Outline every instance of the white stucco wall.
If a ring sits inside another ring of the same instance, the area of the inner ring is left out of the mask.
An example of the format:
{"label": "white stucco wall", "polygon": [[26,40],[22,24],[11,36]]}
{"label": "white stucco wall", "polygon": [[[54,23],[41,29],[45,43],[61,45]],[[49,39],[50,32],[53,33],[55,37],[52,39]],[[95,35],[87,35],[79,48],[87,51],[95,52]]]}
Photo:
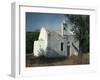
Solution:
{"label": "white stucco wall", "polygon": [[[40,32],[39,39],[39,41],[44,41],[43,45],[45,45],[44,48],[47,48],[48,44],[48,36],[47,32],[45,28],[42,28]],[[42,44],[41,43],[41,45],[42,45]]]}
{"label": "white stucco wall", "polygon": [[40,50],[39,45],[38,41],[34,41],[34,49],[33,50],[34,56],[39,56],[39,48]]}
{"label": "white stucco wall", "polygon": [[70,47],[70,56],[75,55],[76,55],[77,57],[78,53],[72,45],[72,42],[76,48],[77,46],[78,51],[79,49],[79,41],[76,41],[74,36],[76,35],[69,35]]}
{"label": "white stucco wall", "polygon": [[41,40],[37,40],[39,41],[34,41],[34,56],[36,56],[45,55],[46,53],[46,48],[44,44],[45,42]]}
{"label": "white stucco wall", "polygon": [[[74,42],[74,44],[79,51],[79,41],[75,41],[77,42]],[[78,56],[78,52],[72,47],[74,51],[75,52],[71,55],[75,55]]]}
{"label": "white stucco wall", "polygon": [[[34,41],[34,55],[37,56],[41,55],[42,52],[44,56],[45,55],[48,57],[56,57],[60,55],[61,56],[68,56],[67,52],[67,46],[70,46],[70,55],[69,56],[74,55],[78,55],[77,51],[75,49],[72,45],[73,42],[75,46],[78,47],[79,47],[78,44],[79,46],[79,42],[77,42],[75,43],[74,35],[69,35],[69,33],[66,37],[66,39],[59,33],[52,31],[49,30],[49,31],[44,28],[42,28],[40,32],[39,39],[38,41]],[[61,43],[63,43],[63,50],[61,50]]]}
{"label": "white stucco wall", "polygon": [[46,55],[44,54],[46,54],[47,44],[48,44],[47,41],[47,33],[45,29],[43,27],[40,32],[39,39],[36,41],[34,41],[34,47],[33,51],[34,49],[33,53],[34,51],[34,56]]}
{"label": "white stucco wall", "polygon": [[[60,36],[55,33],[50,33],[50,36],[48,38],[48,47],[49,47],[55,51],[60,55],[63,56],[67,56],[66,50],[67,51],[64,47],[66,46],[65,43],[64,39]],[[61,43],[63,43],[63,51],[61,51]]]}

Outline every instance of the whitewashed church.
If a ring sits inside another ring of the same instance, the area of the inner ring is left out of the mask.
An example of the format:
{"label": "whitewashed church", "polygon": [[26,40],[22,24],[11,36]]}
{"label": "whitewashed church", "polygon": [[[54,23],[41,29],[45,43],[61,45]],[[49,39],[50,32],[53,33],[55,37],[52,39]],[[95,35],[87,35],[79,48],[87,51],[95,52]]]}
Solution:
{"label": "whitewashed church", "polygon": [[73,33],[66,30],[67,29],[64,25],[64,22],[63,25],[61,27],[61,31],[59,32],[54,31],[49,29],[47,29],[43,27],[40,32],[39,37],[37,41],[34,41],[34,43],[33,47],[34,45],[33,49],[34,47],[33,52],[34,56],[39,56],[43,55],[47,57],[60,57],[69,56],[76,55],[77,57],[79,50],[79,41],[75,39],[75,35]]}

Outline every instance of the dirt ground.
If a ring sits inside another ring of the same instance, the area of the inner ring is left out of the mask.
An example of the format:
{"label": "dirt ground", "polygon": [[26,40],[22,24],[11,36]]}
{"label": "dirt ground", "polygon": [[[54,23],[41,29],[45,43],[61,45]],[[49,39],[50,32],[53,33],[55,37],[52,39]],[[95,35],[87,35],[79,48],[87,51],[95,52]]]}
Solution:
{"label": "dirt ground", "polygon": [[89,58],[89,54],[82,54],[84,55],[76,56],[65,57],[55,58],[47,58],[43,56],[37,57],[31,56],[27,56],[26,59],[26,67],[33,67],[46,66],[53,66],[66,65],[75,65],[88,64],[90,63]]}

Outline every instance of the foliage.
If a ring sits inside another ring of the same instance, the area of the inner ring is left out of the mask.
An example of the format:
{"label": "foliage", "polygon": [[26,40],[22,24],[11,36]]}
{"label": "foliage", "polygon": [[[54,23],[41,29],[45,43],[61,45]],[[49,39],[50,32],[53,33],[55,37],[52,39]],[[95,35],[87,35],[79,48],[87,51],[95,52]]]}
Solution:
{"label": "foliage", "polygon": [[[67,14],[66,13],[65,17],[68,18],[70,23],[73,24],[72,31],[77,35],[74,37],[77,37],[75,38],[79,40],[79,49],[80,53],[88,53],[89,51],[89,15],[73,15],[69,14],[71,15]],[[67,21],[66,22],[67,24]]]}
{"label": "foliage", "polygon": [[36,40],[38,40],[39,34],[39,32],[26,32],[26,53],[32,53],[33,51],[33,47],[35,39]]}

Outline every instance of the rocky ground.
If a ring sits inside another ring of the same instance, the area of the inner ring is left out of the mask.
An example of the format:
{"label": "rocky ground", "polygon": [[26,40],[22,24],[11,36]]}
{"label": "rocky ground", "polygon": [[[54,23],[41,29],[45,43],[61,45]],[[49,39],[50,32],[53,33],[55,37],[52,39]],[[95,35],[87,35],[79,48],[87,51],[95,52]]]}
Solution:
{"label": "rocky ground", "polygon": [[89,58],[89,54],[82,54],[84,55],[76,56],[65,57],[55,58],[47,58],[43,56],[37,57],[35,57],[31,55],[26,57],[26,67],[33,67],[46,66],[53,66],[66,65],[75,65],[88,64],[90,63]]}

